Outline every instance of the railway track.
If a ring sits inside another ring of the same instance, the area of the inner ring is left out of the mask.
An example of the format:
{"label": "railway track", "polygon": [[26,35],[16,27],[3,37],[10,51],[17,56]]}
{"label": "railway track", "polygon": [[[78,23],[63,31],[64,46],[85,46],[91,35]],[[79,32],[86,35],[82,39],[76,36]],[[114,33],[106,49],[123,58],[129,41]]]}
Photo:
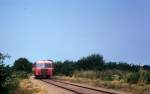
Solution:
{"label": "railway track", "polygon": [[71,83],[58,80],[52,79],[51,80],[45,79],[40,80],[42,81],[49,84],[62,88],[70,91],[75,93],[76,94],[119,94],[119,93],[107,91],[102,90],[94,88],[84,86]]}

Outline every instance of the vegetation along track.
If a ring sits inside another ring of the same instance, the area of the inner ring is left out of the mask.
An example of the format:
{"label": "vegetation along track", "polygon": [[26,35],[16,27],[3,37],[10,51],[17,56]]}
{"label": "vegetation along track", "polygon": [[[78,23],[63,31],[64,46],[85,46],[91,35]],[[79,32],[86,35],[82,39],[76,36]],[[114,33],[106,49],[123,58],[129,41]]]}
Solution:
{"label": "vegetation along track", "polygon": [[44,79],[40,80],[49,84],[51,84],[58,87],[71,91],[77,94],[118,94],[116,92],[112,92],[98,89],[84,86],[70,83],[68,82],[61,81],[53,79],[50,80],[46,79]]}

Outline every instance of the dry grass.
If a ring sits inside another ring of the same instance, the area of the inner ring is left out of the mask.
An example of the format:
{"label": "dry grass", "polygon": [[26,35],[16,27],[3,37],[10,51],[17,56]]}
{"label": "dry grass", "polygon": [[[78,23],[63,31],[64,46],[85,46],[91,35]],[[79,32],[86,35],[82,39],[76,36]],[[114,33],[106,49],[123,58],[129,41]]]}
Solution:
{"label": "dry grass", "polygon": [[106,88],[118,90],[127,92],[131,92],[133,94],[150,94],[150,86],[148,83],[148,85],[140,83],[138,84],[129,84],[124,82],[120,80],[119,82],[119,80],[109,81],[103,81],[99,79],[90,79],[77,77],[73,77],[59,76],[60,77],[56,77],[59,79],[68,81],[78,83],[85,84],[93,86]]}
{"label": "dry grass", "polygon": [[150,85],[145,85],[141,86],[139,85],[135,85],[133,89],[133,94],[150,94]]}
{"label": "dry grass", "polygon": [[22,79],[24,80],[20,80],[20,83],[19,88],[17,88],[14,92],[14,94],[45,94],[41,88],[32,84],[32,82],[28,79]]}

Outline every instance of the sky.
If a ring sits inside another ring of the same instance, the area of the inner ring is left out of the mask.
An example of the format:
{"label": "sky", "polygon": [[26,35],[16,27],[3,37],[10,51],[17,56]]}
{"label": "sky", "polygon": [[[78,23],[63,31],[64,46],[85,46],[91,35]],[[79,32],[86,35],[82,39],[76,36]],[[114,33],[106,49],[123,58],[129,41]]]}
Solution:
{"label": "sky", "polygon": [[37,60],[44,60],[51,59],[55,61],[64,60],[77,60],[84,56],[87,56],[94,53],[103,55],[105,61],[117,61],[117,62],[121,61],[126,62],[132,64],[150,64],[150,4],[150,0],[52,0],[54,1],[48,0],[0,0],[0,52],[10,54],[11,58],[5,61],[5,64],[13,64],[15,60],[21,57],[25,57],[34,62]]}

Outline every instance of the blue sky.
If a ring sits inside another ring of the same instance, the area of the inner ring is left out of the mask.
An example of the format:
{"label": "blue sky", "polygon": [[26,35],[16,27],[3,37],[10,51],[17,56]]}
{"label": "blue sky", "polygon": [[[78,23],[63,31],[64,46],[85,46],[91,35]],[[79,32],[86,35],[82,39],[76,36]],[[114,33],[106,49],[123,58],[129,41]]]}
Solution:
{"label": "blue sky", "polygon": [[105,61],[124,61],[129,63],[140,64],[150,64],[150,1],[148,0],[52,0],[54,1],[46,0],[0,0],[0,52],[7,53],[11,55],[11,59],[6,60],[6,64],[12,65],[14,61],[20,57],[25,57],[33,62],[37,60],[46,59],[51,59],[56,61],[69,59],[70,60],[77,60],[82,57],[94,53],[103,54]]}

